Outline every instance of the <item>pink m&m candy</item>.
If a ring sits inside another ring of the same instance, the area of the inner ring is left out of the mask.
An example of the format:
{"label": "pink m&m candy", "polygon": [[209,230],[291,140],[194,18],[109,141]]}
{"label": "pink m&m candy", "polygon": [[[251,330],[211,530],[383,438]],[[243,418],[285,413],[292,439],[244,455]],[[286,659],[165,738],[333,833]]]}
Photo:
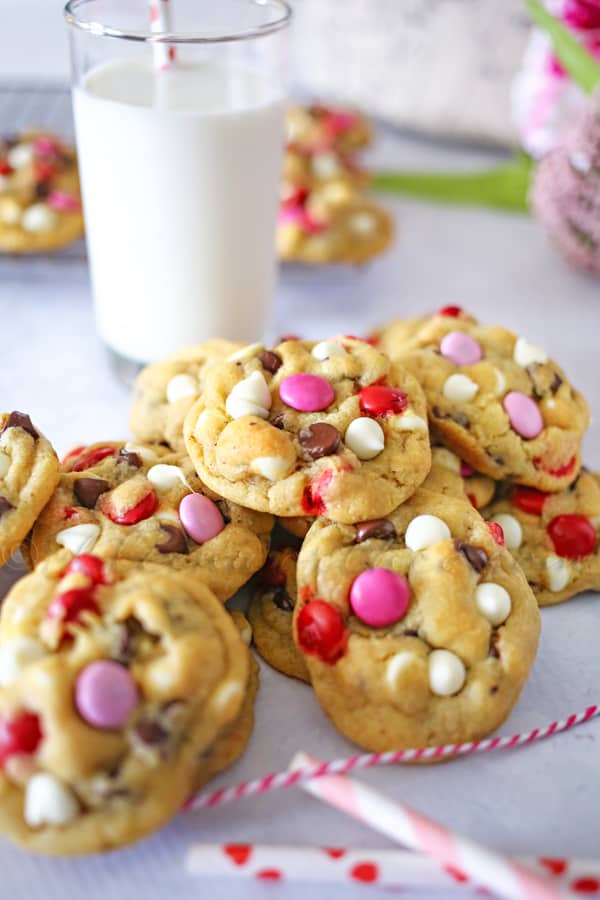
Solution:
{"label": "pink m&m candy", "polygon": [[81,206],[79,199],[73,195],[61,190],[53,190],[48,196],[46,200],[47,204],[55,210],[65,212],[74,212],[79,210]]}
{"label": "pink m&m candy", "polygon": [[320,376],[304,373],[300,373],[288,376],[282,380],[279,389],[280,398],[285,404],[298,411],[311,412],[323,410],[333,402],[335,395],[334,390],[330,382]]}
{"label": "pink m&m candy", "polygon": [[193,493],[185,496],[181,501],[179,507],[179,517],[188,536],[199,544],[205,543],[218,535],[226,527],[222,514],[214,502],[202,494]]}
{"label": "pink m&m candy", "polygon": [[535,401],[523,393],[512,391],[505,396],[503,403],[504,408],[509,418],[511,426],[516,433],[526,439],[532,439],[538,436],[543,429],[544,425],[542,415]]}
{"label": "pink m&m candy", "polygon": [[463,332],[457,331],[453,331],[445,335],[440,344],[440,350],[442,355],[456,364],[460,366],[465,365],[472,365],[480,361],[483,355],[479,343],[469,335]]}
{"label": "pink m&m candy", "polygon": [[131,674],[123,665],[111,660],[98,660],[86,666],[78,676],[75,689],[75,702],[78,712],[85,721],[98,728],[114,729],[123,726],[139,701],[139,692]]}
{"label": "pink m&m candy", "polygon": [[378,567],[363,572],[354,581],[350,590],[350,605],[356,616],[368,625],[375,627],[383,627],[391,625],[397,622],[405,615],[409,605],[410,593],[406,578],[388,569]]}

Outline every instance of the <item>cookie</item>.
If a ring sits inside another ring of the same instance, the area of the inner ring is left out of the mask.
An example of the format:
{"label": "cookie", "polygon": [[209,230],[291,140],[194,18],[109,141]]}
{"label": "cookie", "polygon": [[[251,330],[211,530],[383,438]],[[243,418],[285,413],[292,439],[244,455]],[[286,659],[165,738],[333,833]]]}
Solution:
{"label": "cookie", "polygon": [[15,253],[41,252],[62,247],[81,237],[84,229],[77,164],[74,150],[66,145],[56,136],[46,132],[30,132],[20,135],[0,138],[0,251]]}
{"label": "cookie", "polygon": [[249,350],[244,358],[214,366],[207,374],[204,392],[187,415],[184,428],[187,449],[202,480],[221,495],[244,506],[282,516],[323,515],[337,521],[351,522],[387,514],[412,493],[430,471],[430,453],[425,409],[421,389],[414,378],[364,341],[347,336],[317,343],[291,339],[266,352],[259,344]]}
{"label": "cookie", "polygon": [[480,509],[490,502],[494,494],[496,482],[487,476],[477,472],[450,450],[440,445],[433,445],[432,450],[432,469],[421,487],[427,490],[460,498],[467,497],[476,509]]}
{"label": "cookie", "polygon": [[289,107],[286,113],[286,141],[298,147],[309,150],[324,150],[332,148],[347,152],[353,152],[366,146],[372,141],[372,134],[367,119],[356,111],[317,104],[305,106],[295,105]]}
{"label": "cookie", "polygon": [[243,345],[218,339],[183,349],[158,362],[145,367],[136,379],[130,416],[130,428],[137,439],[143,442],[166,443],[173,449],[181,451],[185,449],[183,437],[183,423],[185,416],[202,390],[204,374],[209,365],[239,350]]}
{"label": "cookie", "polygon": [[281,200],[283,204],[307,199],[313,189],[327,186],[326,197],[328,193],[332,202],[347,203],[351,201],[364,191],[370,181],[368,173],[347,154],[333,148],[324,149],[304,148],[295,144],[289,144],[285,147],[281,191]]}
{"label": "cookie", "polygon": [[0,628],[0,830],[14,842],[40,853],[67,855],[108,850],[136,841],[163,825],[178,810],[193,788],[200,757],[240,714],[249,675],[248,650],[226,610],[192,572],[176,572],[163,567],[102,560],[89,554],[73,558],[67,551],[60,551],[15,585],[5,601]]}
{"label": "cookie", "polygon": [[178,570],[188,570],[205,583],[223,601],[233,595],[265,562],[273,522],[270,516],[250,511],[224,500],[203,485],[186,455],[169,452],[161,446],[110,442],[81,448],[68,458],[57,489],[36,523],[31,536],[29,551],[34,566],[63,545],[74,553],[93,552],[103,557],[150,562]]}
{"label": "cookie", "polygon": [[258,576],[258,584],[250,602],[247,613],[252,629],[254,644],[259,655],[271,666],[286,675],[308,682],[310,681],[304,658],[295,645],[292,636],[292,617],[297,594],[296,568],[298,552],[290,547],[272,551],[264,568]]}
{"label": "cookie", "polygon": [[58,459],[50,443],[33,425],[29,416],[17,411],[0,415],[0,565],[4,564],[23,542],[37,517],[51,496],[59,480],[60,468]]}
{"label": "cookie", "polygon": [[316,520],[301,549],[298,561],[298,597],[294,614],[294,641],[304,654],[314,691],[322,707],[341,733],[366,750],[381,751],[439,745],[480,739],[503,723],[518,698],[535,657],[540,627],[537,603],[520,568],[468,501],[421,490],[386,518],[350,526]]}
{"label": "cookie", "polygon": [[581,440],[589,422],[589,411],[584,398],[568,381],[566,375],[541,348],[503,328],[481,326],[456,307],[449,307],[433,316],[393,323],[379,335],[379,347],[403,365],[417,377],[426,395],[431,421],[445,444],[476,470],[497,480],[508,479],[546,491],[558,491],[567,487],[576,477],[581,464]]}
{"label": "cookie", "polygon": [[307,516],[303,517],[281,517],[277,519],[277,524],[288,534],[300,540],[303,540],[315,520],[315,516]]}
{"label": "cookie", "polygon": [[506,544],[523,570],[540,606],[554,605],[568,599],[585,590],[600,590],[600,483],[594,474],[583,471],[566,491],[548,494],[529,488],[502,483],[498,487],[494,501],[481,512],[485,518],[497,523],[502,527]]}

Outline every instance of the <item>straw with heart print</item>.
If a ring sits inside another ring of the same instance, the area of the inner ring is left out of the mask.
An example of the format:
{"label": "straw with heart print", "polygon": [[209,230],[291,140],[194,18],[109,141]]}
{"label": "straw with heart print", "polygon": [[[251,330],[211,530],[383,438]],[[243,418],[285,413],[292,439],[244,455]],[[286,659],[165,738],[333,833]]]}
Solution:
{"label": "straw with heart print", "polygon": [[[149,4],[150,26],[152,33],[159,35],[171,32],[171,9],[170,4],[171,0],[150,0]],[[156,69],[162,71],[168,70],[175,60],[175,48],[163,42],[158,41],[153,43],[154,64]]]}

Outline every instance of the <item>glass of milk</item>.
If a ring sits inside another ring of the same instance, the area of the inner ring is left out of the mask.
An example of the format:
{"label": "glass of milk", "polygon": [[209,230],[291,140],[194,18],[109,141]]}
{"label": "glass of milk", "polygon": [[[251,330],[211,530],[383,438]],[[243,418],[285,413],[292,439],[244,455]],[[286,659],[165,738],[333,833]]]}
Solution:
{"label": "glass of milk", "polygon": [[98,331],[122,373],[188,345],[216,337],[249,342],[259,339],[268,324],[276,277],[275,232],[283,147],[289,5],[283,0],[71,0],[64,9],[70,32],[75,122],[93,293]]}

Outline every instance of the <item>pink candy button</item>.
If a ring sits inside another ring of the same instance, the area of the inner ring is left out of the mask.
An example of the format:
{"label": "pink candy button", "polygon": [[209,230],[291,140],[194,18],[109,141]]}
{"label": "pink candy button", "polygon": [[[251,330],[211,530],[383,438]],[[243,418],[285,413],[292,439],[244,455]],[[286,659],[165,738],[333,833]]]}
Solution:
{"label": "pink candy button", "polygon": [[543,429],[544,425],[542,415],[535,401],[523,393],[513,391],[508,393],[504,398],[503,405],[508,416],[513,430],[525,439],[531,439],[537,437]]}
{"label": "pink candy button", "polygon": [[383,627],[391,625],[397,622],[405,615],[409,605],[410,591],[406,578],[386,568],[373,568],[360,574],[354,581],[350,590],[350,605],[356,616],[368,625],[375,627]]}
{"label": "pink candy button", "polygon": [[53,190],[48,196],[46,201],[49,206],[58,211],[69,212],[74,212],[79,210],[81,205],[79,199],[75,196],[60,190]]}
{"label": "pink candy button", "polygon": [[282,380],[279,389],[280,398],[285,404],[298,411],[311,412],[323,410],[332,403],[335,397],[335,392],[330,382],[319,376],[303,373],[288,376]]}
{"label": "pink candy button", "polygon": [[453,331],[445,335],[440,344],[440,350],[442,355],[456,364],[460,366],[465,365],[472,365],[480,361],[483,355],[481,348],[478,342],[468,334],[458,331]]}
{"label": "pink candy button", "polygon": [[219,509],[214,502],[202,494],[193,493],[185,496],[181,501],[179,507],[179,517],[188,536],[198,544],[205,543],[218,535],[225,527],[224,519]]}
{"label": "pink candy button", "polygon": [[87,665],[78,676],[75,689],[75,702],[78,712],[85,721],[98,728],[114,729],[123,726],[139,701],[138,689],[129,671],[119,663],[109,660],[100,660]]}

